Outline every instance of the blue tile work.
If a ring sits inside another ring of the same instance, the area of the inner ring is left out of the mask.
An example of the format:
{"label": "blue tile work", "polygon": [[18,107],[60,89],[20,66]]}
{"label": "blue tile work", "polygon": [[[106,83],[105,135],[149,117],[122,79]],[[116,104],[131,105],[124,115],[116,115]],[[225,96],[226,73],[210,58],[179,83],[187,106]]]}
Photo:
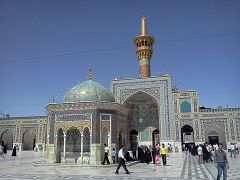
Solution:
{"label": "blue tile work", "polygon": [[92,117],[93,117],[92,120],[92,143],[97,144],[101,143],[100,142],[100,115],[99,111],[95,111],[95,112]]}
{"label": "blue tile work", "polygon": [[65,96],[64,99],[65,102],[74,102],[93,101],[102,101],[113,102],[114,100],[113,96],[109,90],[104,87],[101,83],[91,80],[87,80],[77,85],[68,91]]}
{"label": "blue tile work", "polygon": [[180,98],[180,112],[182,113],[186,113],[191,112],[191,98],[190,97],[188,98]]}
{"label": "blue tile work", "polygon": [[54,140],[55,134],[54,135],[55,131],[55,113],[51,113],[49,119],[48,123],[49,129],[49,133],[48,131],[49,135],[49,144],[54,144]]}
{"label": "blue tile work", "polygon": [[161,139],[166,140],[174,140],[174,130],[173,109],[172,98],[171,81],[171,77],[169,76],[161,76],[157,77],[154,77],[142,79],[141,78],[137,79],[126,79],[115,81],[111,81],[111,90],[114,95],[115,99],[115,101],[121,104],[123,104],[133,95],[139,92],[142,92],[147,94],[151,96],[156,100],[159,110],[159,119],[160,127]]}
{"label": "blue tile work", "polygon": [[149,137],[149,131],[146,129],[142,131],[141,136],[141,140],[144,141],[148,141]]}

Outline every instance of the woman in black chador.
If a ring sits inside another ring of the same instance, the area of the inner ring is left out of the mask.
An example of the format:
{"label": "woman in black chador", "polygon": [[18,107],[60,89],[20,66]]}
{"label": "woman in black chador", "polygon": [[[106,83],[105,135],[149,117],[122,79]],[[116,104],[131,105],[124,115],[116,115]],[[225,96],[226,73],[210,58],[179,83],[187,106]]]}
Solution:
{"label": "woman in black chador", "polygon": [[14,145],[12,152],[12,156],[16,156],[16,145]]}
{"label": "woman in black chador", "polygon": [[146,146],[145,149],[145,161],[148,165],[152,160],[152,158],[150,149]]}

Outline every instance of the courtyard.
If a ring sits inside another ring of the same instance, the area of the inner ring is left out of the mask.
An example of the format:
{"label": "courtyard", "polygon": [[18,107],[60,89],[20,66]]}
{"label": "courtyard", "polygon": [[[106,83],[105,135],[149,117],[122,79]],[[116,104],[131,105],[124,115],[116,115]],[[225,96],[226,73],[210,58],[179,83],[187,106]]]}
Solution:
{"label": "courtyard", "polygon": [[[175,179],[214,179],[213,176],[215,176],[217,172],[213,164],[209,163],[200,165],[197,158],[187,154],[181,152],[177,153],[171,153],[167,159],[167,166],[157,166],[153,164],[139,163],[132,163],[128,164],[128,168],[131,174],[125,174],[124,170],[121,167],[119,175],[115,175],[116,165],[94,166],[86,167],[88,166],[82,166],[78,164],[54,164],[48,165],[44,163],[44,152],[22,151],[23,152],[18,152],[17,157],[11,157],[9,151],[7,158],[0,158],[0,166],[1,168],[0,179],[8,180],[27,179],[35,179],[56,180],[69,179],[73,180],[80,179],[100,179],[108,180],[117,179],[137,179],[135,180],[154,179],[164,179],[168,180]],[[240,166],[240,162],[239,157],[235,158],[229,158],[230,166],[228,173],[228,179],[234,180],[240,177],[240,171],[239,173]]]}

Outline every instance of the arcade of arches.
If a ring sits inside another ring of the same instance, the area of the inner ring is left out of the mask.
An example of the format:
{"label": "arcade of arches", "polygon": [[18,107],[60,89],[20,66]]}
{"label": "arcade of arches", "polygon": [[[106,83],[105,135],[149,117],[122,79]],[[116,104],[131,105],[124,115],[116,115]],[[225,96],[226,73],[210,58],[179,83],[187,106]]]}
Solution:
{"label": "arcade of arches", "polygon": [[14,117],[0,118],[0,141],[2,144],[2,141],[9,151],[10,150],[12,149],[15,144],[16,146],[19,151],[24,150],[32,150],[41,151],[45,150],[46,137],[47,131],[47,117],[45,116],[33,116],[29,117]]}
{"label": "arcade of arches", "polygon": [[84,128],[84,130],[82,134],[80,132],[76,127],[72,127],[66,131],[66,133],[60,128],[57,133],[57,149],[56,162],[59,163],[63,161],[66,162],[79,162],[82,160],[83,156],[89,156],[90,148],[90,133],[88,127]]}
{"label": "arcade of arches", "polygon": [[[240,143],[240,108],[216,108],[216,109],[200,107],[198,103],[199,101],[198,92],[194,90],[183,91],[177,88],[172,86],[172,76],[168,74],[162,74],[155,76],[151,76],[150,72],[150,60],[153,52],[152,47],[154,41],[154,37],[147,35],[145,27],[146,20],[143,16],[141,19],[141,31],[145,34],[137,36],[134,40],[140,71],[139,77],[135,78],[117,78],[111,81],[110,90],[106,88],[100,83],[93,80],[93,75],[90,68],[88,75],[88,80],[76,85],[67,92],[64,96],[64,101],[50,103],[46,106],[47,116],[11,117],[8,116],[0,118],[0,140],[4,142],[10,150],[15,143],[19,148],[19,150],[34,150],[46,150],[45,155],[46,162],[51,163],[68,161],[73,162],[89,163],[96,164],[100,163],[103,157],[103,144],[107,143],[110,149],[114,148],[118,149],[120,145],[125,144],[130,149],[136,148],[137,145],[152,145],[158,143],[171,143],[174,148],[181,149],[183,143],[192,142],[201,143],[208,141],[213,143],[218,142],[225,142],[228,149],[231,143]],[[147,45],[141,42],[148,41]]]}
{"label": "arcade of arches", "polygon": [[25,131],[22,136],[22,149],[25,150],[34,150],[36,143],[36,134],[34,130],[33,129],[29,129]]}
{"label": "arcade of arches", "polygon": [[[223,142],[224,146],[227,146],[225,132],[226,131],[222,128],[217,127],[219,126],[209,126],[205,131],[203,136],[204,140],[203,142],[207,142],[213,145],[213,144],[217,144],[221,142],[222,144]],[[193,127],[189,125],[184,125],[181,129],[181,139],[182,145],[187,143],[191,143],[196,142],[195,138],[194,131]]]}

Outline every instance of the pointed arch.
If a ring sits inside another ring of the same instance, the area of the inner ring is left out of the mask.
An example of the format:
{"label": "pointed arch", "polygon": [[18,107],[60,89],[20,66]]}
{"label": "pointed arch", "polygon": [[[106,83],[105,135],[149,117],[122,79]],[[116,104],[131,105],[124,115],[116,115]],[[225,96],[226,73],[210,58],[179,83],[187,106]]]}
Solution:
{"label": "pointed arch", "polygon": [[36,133],[34,129],[27,129],[24,133],[23,131],[22,140],[22,149],[25,150],[34,150],[36,143]]}
{"label": "pointed arch", "polygon": [[183,144],[188,143],[194,142],[194,132],[193,127],[187,124],[183,126],[182,125],[181,132],[181,140]]}
{"label": "pointed arch", "polygon": [[223,143],[225,148],[226,146],[226,138],[225,129],[223,128],[221,128],[214,124],[210,125],[204,130],[204,133],[205,141],[211,143],[211,144],[218,143]]}
{"label": "pointed arch", "polygon": [[123,105],[127,106],[126,105],[126,103],[131,99],[135,98],[135,97],[140,95],[144,95],[152,99],[153,99],[153,100],[158,106],[158,100],[150,94],[146,92],[142,91],[138,91],[136,92],[135,92],[129,96],[124,100]]}
{"label": "pointed arch", "polygon": [[66,133],[66,152],[80,152],[81,150],[81,137],[79,129],[75,127],[72,127],[68,129]]}
{"label": "pointed arch", "polygon": [[140,91],[139,91],[135,93],[125,100],[124,105],[125,106],[129,109],[128,116],[128,121],[129,127],[130,129],[134,129],[138,127],[139,125],[142,126],[148,126],[159,127],[159,105],[157,100],[152,96],[144,92]]}
{"label": "pointed arch", "polygon": [[11,150],[13,146],[13,134],[11,130],[7,129],[1,134],[0,138],[1,136],[0,140],[2,140],[0,142],[2,143],[3,142],[6,146],[8,150]]}

